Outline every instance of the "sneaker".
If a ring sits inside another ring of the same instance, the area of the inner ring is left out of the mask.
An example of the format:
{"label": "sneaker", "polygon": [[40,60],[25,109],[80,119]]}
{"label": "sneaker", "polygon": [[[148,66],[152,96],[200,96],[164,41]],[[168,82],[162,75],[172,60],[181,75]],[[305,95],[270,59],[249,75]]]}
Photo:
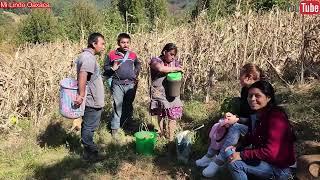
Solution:
{"label": "sneaker", "polygon": [[207,167],[203,170],[202,175],[205,177],[210,178],[214,176],[221,166],[217,165],[214,161],[211,161],[208,166],[209,167]]}
{"label": "sneaker", "polygon": [[205,155],[200,159],[196,160],[196,162],[195,162],[198,167],[207,167],[212,160],[212,158],[210,158],[206,155]]}

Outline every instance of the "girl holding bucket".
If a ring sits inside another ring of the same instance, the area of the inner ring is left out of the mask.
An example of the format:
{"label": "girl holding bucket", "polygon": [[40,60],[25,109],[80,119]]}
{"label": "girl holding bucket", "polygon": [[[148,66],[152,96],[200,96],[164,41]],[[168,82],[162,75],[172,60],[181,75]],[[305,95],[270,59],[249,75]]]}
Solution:
{"label": "girl holding bucket", "polygon": [[[176,127],[176,120],[181,118],[182,116],[183,105],[179,94],[178,96],[174,95],[173,96],[168,93],[168,74],[176,72],[182,72],[182,67],[180,63],[176,58],[177,52],[178,51],[176,45],[172,43],[167,43],[164,47],[159,57],[155,57],[151,59],[149,63],[150,67],[151,77],[151,83],[150,98],[151,96],[150,109],[151,115],[157,115],[160,129],[159,134],[164,135],[171,141],[175,140],[174,139],[174,134]],[[164,122],[165,118],[169,120],[168,125],[164,130]],[[180,75],[180,82],[181,80],[181,73]]]}

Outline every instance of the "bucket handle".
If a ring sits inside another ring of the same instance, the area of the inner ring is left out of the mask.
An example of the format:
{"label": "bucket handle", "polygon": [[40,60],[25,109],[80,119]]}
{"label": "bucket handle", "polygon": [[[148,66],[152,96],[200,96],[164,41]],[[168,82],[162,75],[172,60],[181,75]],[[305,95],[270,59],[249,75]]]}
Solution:
{"label": "bucket handle", "polygon": [[202,124],[202,125],[196,128],[192,129],[192,131],[196,131],[204,127],[204,124]]}
{"label": "bucket handle", "polygon": [[146,131],[150,131],[149,130],[146,123],[144,122],[140,124],[139,128],[139,132],[143,130],[143,127]]}

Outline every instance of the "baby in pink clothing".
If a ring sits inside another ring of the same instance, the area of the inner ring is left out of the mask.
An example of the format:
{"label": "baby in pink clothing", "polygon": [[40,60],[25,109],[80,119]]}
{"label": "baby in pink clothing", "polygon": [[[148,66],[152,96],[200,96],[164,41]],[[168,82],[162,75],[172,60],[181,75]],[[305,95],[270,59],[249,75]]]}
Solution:
{"label": "baby in pink clothing", "polygon": [[[218,122],[213,125],[209,134],[209,137],[211,141],[207,153],[202,159],[204,158],[211,159],[215,157],[219,152],[229,128],[233,123],[231,122],[226,118],[221,118]],[[205,166],[200,162],[202,161],[201,159],[196,161],[197,166],[201,166],[199,167]]]}
{"label": "baby in pink clothing", "polygon": [[223,118],[218,121],[218,122],[213,125],[209,134],[211,141],[209,148],[210,148],[214,151],[216,151],[218,152],[214,154],[217,154],[219,152],[223,142],[224,138],[226,135],[228,131],[228,129],[230,125],[228,122],[228,119],[224,118]]}

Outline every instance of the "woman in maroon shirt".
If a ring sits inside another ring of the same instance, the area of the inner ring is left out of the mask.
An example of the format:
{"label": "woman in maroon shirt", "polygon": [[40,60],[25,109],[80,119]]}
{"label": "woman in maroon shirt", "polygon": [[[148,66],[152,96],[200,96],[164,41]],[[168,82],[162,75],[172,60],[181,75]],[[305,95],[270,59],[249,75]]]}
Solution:
{"label": "woman in maroon shirt", "polygon": [[[293,165],[295,161],[294,143],[295,137],[287,116],[285,112],[276,105],[273,86],[268,82],[264,81],[258,81],[250,86],[248,96],[248,102],[252,110],[256,111],[259,120],[257,121],[253,132],[248,132],[245,137],[244,141],[245,145],[252,145],[250,149],[246,149],[239,152],[235,152],[231,155],[228,158],[230,162],[229,167],[234,180],[247,180],[247,174],[251,174],[257,177],[264,179],[274,178],[277,179],[289,179],[291,175],[289,166]],[[231,146],[226,149],[226,151],[231,150],[236,151],[235,147]]]}

